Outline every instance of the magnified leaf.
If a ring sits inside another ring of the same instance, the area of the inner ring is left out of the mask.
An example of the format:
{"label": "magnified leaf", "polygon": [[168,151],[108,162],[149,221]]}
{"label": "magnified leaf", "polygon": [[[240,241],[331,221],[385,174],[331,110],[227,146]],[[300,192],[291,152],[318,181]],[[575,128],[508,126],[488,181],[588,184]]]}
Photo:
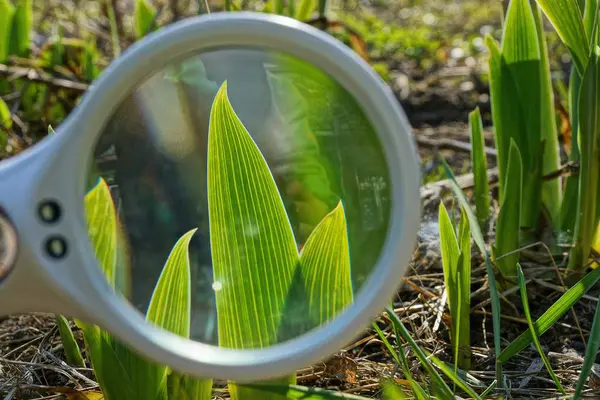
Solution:
{"label": "magnified leaf", "polygon": [[267,164],[258,148],[233,110],[227,97],[227,86],[225,82],[215,97],[211,113],[208,149],[208,192],[211,239],[220,346],[230,348],[253,348],[269,346],[276,342],[286,298],[298,260],[298,254],[292,230],[281,198]]}
{"label": "magnified leaf", "polygon": [[13,20],[13,16],[16,8],[12,5],[11,0],[0,0],[0,61],[1,63],[5,62],[9,54],[10,38]]}
{"label": "magnified leaf", "polygon": [[319,324],[324,323],[334,318],[339,312],[353,301],[353,293],[350,267],[350,259],[346,219],[341,201],[336,208],[322,220],[309,237],[302,251],[300,261],[301,271],[306,289],[306,296],[309,300],[309,313],[310,319],[316,322],[315,327]]}
{"label": "magnified leaf", "polygon": [[97,259],[110,284],[114,287],[115,283],[117,252],[117,227],[116,212],[115,208],[108,185],[104,179],[100,178],[94,188],[88,192],[85,198],[85,215],[88,228],[88,232],[93,249]]}

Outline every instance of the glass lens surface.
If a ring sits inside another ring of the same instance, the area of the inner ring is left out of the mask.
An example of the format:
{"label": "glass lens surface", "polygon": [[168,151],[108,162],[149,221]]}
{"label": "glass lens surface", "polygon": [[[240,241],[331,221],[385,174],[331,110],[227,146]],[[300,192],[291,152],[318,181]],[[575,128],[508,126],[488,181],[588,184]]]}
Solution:
{"label": "glass lens surface", "polygon": [[376,264],[386,237],[390,212],[388,168],[378,136],[356,100],[332,77],[311,64],[286,54],[258,48],[222,48],[181,59],[142,81],[108,121],[96,145],[85,198],[85,208],[90,240],[105,275],[118,292],[155,324],[190,339],[222,347],[239,349],[262,348],[294,338],[327,322],[351,304]]}

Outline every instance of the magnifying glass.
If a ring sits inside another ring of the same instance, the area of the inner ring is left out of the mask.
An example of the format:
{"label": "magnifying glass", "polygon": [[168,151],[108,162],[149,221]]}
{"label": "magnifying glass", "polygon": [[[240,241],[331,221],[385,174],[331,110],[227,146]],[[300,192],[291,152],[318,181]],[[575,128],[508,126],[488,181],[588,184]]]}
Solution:
{"label": "magnifying glass", "polygon": [[[368,64],[341,43],[317,29],[283,16],[238,12],[195,17],[164,28],[132,46],[99,77],[67,120],[39,144],[0,164],[0,313],[49,312],[70,316],[101,327],[145,357],[185,374],[246,382],[280,377],[323,359],[346,345],[384,308],[400,284],[415,243],[420,215],[418,158],[406,118],[391,91]],[[169,330],[148,316],[162,314],[184,315]]]}

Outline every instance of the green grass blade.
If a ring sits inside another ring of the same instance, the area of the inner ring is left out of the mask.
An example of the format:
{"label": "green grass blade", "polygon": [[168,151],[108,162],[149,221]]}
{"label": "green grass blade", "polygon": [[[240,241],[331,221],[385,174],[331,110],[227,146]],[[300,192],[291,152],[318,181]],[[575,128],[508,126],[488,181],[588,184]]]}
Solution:
{"label": "green grass blade", "polygon": [[486,155],[484,149],[485,145],[483,131],[483,126],[479,108],[477,108],[469,114],[469,121],[471,145],[472,146],[471,157],[472,167],[474,175],[474,185],[476,212],[477,217],[481,229],[484,230],[490,215],[490,197],[487,173],[488,168]]}
{"label": "green grass blade", "polygon": [[[355,395],[329,391],[324,389],[300,386],[298,385],[282,385],[260,384],[245,384],[240,386],[254,389],[258,392],[275,394],[285,399],[294,400],[368,400],[367,398]],[[262,396],[255,399],[264,399],[265,395],[261,395]]]}
{"label": "green grass blade", "polygon": [[316,4],[316,0],[302,0],[299,7],[295,17],[296,17],[297,20],[302,21],[306,21],[310,19],[312,13],[315,8]]}
{"label": "green grass blade", "polygon": [[496,379],[501,384],[503,382],[501,365],[498,362],[498,358],[501,352],[501,341],[500,318],[501,310],[499,296],[493,266],[490,260],[490,256],[485,244],[484,238],[478,224],[477,218],[470,207],[468,202],[462,190],[456,181],[455,177],[451,169],[443,157],[441,157],[441,162],[447,177],[450,181],[451,187],[454,194],[463,208],[469,220],[471,230],[471,234],[484,259],[490,292],[494,339],[495,354],[497,359],[496,372]]}
{"label": "green grass blade", "polygon": [[215,97],[211,113],[208,149],[208,191],[212,254],[213,254],[214,281],[222,284],[216,295],[220,346],[228,348],[253,348],[269,346],[276,343],[278,330],[286,298],[298,261],[298,254],[291,226],[271,172],[258,148],[233,110],[227,96],[225,82]]}
{"label": "green grass blade", "polygon": [[587,344],[584,361],[582,366],[581,371],[576,387],[575,393],[573,399],[577,399],[581,398],[581,394],[594,364],[600,349],[600,303],[596,305],[596,309],[589,338]]}
{"label": "green grass blade", "polygon": [[515,142],[511,140],[511,146],[509,154],[508,168],[504,188],[503,200],[500,208],[496,230],[496,240],[494,250],[494,256],[496,265],[504,280],[503,285],[509,287],[516,282],[516,265],[519,259],[519,241],[521,221],[521,213],[520,208],[522,196],[522,192],[523,178],[522,180],[523,168],[520,152]]}
{"label": "green grass blade", "polygon": [[596,225],[596,213],[600,166],[600,66],[598,54],[594,51],[583,77],[579,101],[579,144],[580,148],[579,193],[579,199],[577,220],[575,224],[575,247],[572,248],[569,259],[569,269],[583,270],[587,264]]}
{"label": "green grass blade", "polygon": [[572,54],[574,63],[578,71],[582,76],[588,61],[589,54],[588,51],[588,41],[583,21],[581,10],[575,0],[537,0],[537,2],[544,12],[554,27],[563,42]]}
{"label": "green grass blade", "polygon": [[[459,300],[456,292],[458,286],[457,277],[458,263],[460,254],[460,250],[453,224],[442,201],[440,202],[438,218],[440,233],[440,244],[443,270],[444,274],[444,279],[447,292],[449,306],[452,313],[456,311],[455,307],[457,301]],[[456,315],[453,315],[453,323],[455,320]],[[454,334],[450,335],[454,338]]]}
{"label": "green grass blade", "polygon": [[[591,288],[597,283],[600,278],[600,267],[593,270],[585,276],[578,282],[570,288],[545,312],[534,322],[535,330],[539,336],[543,334],[557,322],[563,315],[567,313],[580,298]],[[526,330],[516,339],[507,346],[498,357],[499,361],[505,362],[511,358],[532,343],[533,339],[530,330]]]}
{"label": "green grass blade", "polygon": [[135,29],[136,38],[139,39],[143,37],[151,31],[157,11],[147,0],[136,0],[134,13]]}
{"label": "green grass blade", "polygon": [[0,63],[4,63],[9,55],[10,40],[13,18],[15,11],[15,7],[12,5],[11,0],[0,0]]}
{"label": "green grass blade", "polygon": [[109,0],[106,0],[106,8],[107,14],[109,21],[111,42],[113,55],[113,60],[119,57],[121,52],[121,48],[116,18],[115,11],[113,7],[113,3]]}
{"label": "green grass blade", "polygon": [[440,360],[436,357],[432,355],[429,355],[429,359],[450,379],[459,387],[472,398],[479,400],[482,398],[451,369],[444,362]]}
{"label": "green grass blade", "polygon": [[[396,362],[402,369],[406,379],[409,383],[413,392],[414,396],[419,400],[423,399],[427,399],[428,397],[424,390],[413,378],[407,361],[404,353],[401,348],[397,351],[389,342],[379,327],[374,322],[373,327],[384,344]],[[394,330],[398,338],[399,332],[394,325]]]}
{"label": "green grass blade", "polygon": [[488,397],[486,396],[493,391],[496,387],[497,386],[497,382],[495,379],[481,394],[480,397],[484,399]]}
{"label": "green grass blade", "polygon": [[[541,63],[540,68],[541,90],[540,94],[541,140],[544,144],[543,150],[542,175],[552,173],[560,168],[560,153],[556,122],[556,116],[554,102],[554,97],[548,53],[548,49],[543,26],[542,13],[539,6],[534,6],[533,13],[538,37]],[[562,179],[559,177],[552,180],[546,181],[542,183],[542,203],[548,211],[554,227],[560,227],[560,211],[562,199]]]}
{"label": "green grass blade", "polygon": [[55,319],[59,332],[64,351],[68,364],[75,367],[85,367],[85,362],[82,356],[81,352],[68,321],[64,316],[57,315]]}
{"label": "green grass blade", "polygon": [[440,395],[443,400],[450,399],[455,399],[452,391],[438,373],[433,367],[428,359],[426,354],[414,340],[393,310],[389,306],[385,308],[388,315],[395,327],[402,337],[409,345],[419,360],[421,364],[425,369],[435,385],[441,391]]}
{"label": "green grass blade", "polygon": [[33,22],[32,5],[32,0],[18,0],[16,3],[16,7],[13,16],[11,31],[9,55],[16,55],[19,57],[26,57],[29,55],[30,45],[30,34]]}
{"label": "green grass blade", "polygon": [[583,19],[584,19],[584,26],[587,37],[589,41],[589,51],[593,50],[594,40],[594,33],[597,28],[598,12],[598,0],[586,0]]}
{"label": "green grass blade", "polygon": [[116,212],[109,188],[105,180],[100,178],[94,188],[85,196],[85,215],[88,228],[88,232],[94,252],[97,256],[98,261],[109,283],[113,288],[115,284],[117,252],[117,227]]}
{"label": "green grass blade", "polygon": [[346,219],[342,202],[320,222],[308,238],[300,256],[300,268],[308,301],[308,318],[316,324],[311,329],[332,319],[353,301],[353,291],[351,278],[350,259]]}
{"label": "green grass blade", "polygon": [[560,392],[566,395],[566,392],[562,386],[558,378],[554,372],[546,355],[545,354],[539,341],[539,335],[533,322],[530,311],[524,274],[520,265],[518,263],[517,267],[518,281],[525,315],[534,344],[549,374]]}

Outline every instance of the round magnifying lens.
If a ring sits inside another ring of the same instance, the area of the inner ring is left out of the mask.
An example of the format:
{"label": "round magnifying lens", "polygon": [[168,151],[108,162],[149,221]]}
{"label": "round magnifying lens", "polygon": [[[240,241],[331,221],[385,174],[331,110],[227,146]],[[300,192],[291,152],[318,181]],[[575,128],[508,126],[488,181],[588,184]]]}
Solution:
{"label": "round magnifying lens", "polygon": [[256,349],[293,339],[330,321],[350,304],[372,272],[386,239],[390,212],[389,173],[384,152],[374,128],[357,101],[331,76],[312,64],[286,53],[252,47],[226,47],[187,56],[146,78],[118,108],[105,127],[96,145],[85,200],[88,231],[100,265],[115,290],[155,323],[164,322],[163,313],[179,314],[179,333],[197,341],[225,348]]}

